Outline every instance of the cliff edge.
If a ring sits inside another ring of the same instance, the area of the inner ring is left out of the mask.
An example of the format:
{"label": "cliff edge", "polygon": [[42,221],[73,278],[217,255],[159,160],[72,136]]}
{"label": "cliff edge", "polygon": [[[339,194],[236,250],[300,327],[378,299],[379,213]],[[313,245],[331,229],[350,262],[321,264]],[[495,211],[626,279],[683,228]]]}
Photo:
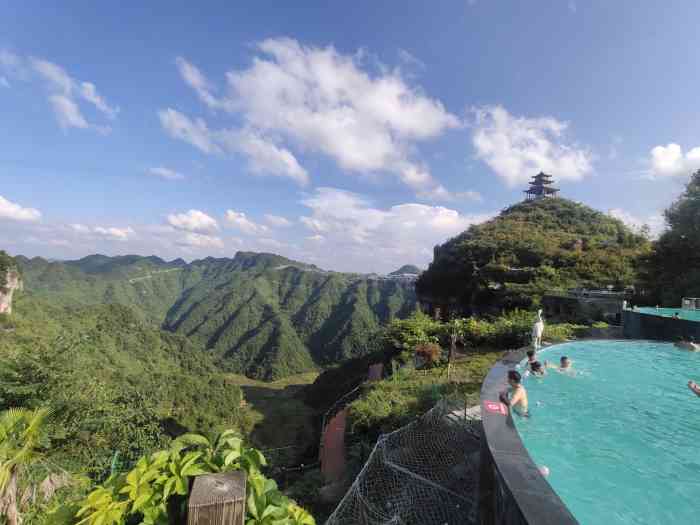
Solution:
{"label": "cliff edge", "polygon": [[14,260],[4,252],[0,251],[0,314],[12,314],[12,303],[14,291],[23,289],[23,282],[19,271],[14,263]]}

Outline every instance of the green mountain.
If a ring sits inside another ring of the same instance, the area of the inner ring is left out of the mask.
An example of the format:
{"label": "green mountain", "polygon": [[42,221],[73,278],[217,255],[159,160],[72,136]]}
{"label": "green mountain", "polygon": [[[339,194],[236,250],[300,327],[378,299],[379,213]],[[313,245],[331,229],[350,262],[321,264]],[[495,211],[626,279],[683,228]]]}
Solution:
{"label": "green mountain", "polygon": [[195,346],[208,349],[219,365],[225,369],[264,379],[274,379],[328,365],[365,353],[368,334],[374,333],[382,323],[394,317],[404,317],[416,309],[416,299],[412,284],[357,274],[329,272],[273,254],[240,252],[233,258],[208,258],[188,264],[181,260],[167,262],[155,257],[124,256],[110,257],[95,255],[75,261],[51,262],[38,258],[16,258],[24,274],[26,289],[35,295],[65,305],[119,304],[131,307],[143,319],[158,323],[166,330],[186,336]]}
{"label": "green mountain", "polygon": [[422,270],[414,265],[404,265],[395,271],[388,274],[391,276],[406,274],[420,274]]}
{"label": "green mountain", "polygon": [[634,233],[620,221],[584,205],[562,198],[552,198],[518,203],[504,210],[494,219],[472,227],[434,249],[434,260],[415,284],[419,296],[430,301],[458,304],[467,313],[494,313],[503,309],[526,308],[537,302],[546,291],[582,286],[594,288],[610,285],[620,288],[637,281],[635,266],[638,257],[648,251],[650,244],[644,236]]}
{"label": "green mountain", "polygon": [[120,452],[120,461],[128,463],[147,451],[160,447],[172,436],[186,430],[197,431],[235,427],[247,432],[245,413],[241,408],[242,394],[215,366],[209,353],[195,347],[184,337],[163,331],[143,321],[129,308],[117,305],[103,305],[71,307],[58,306],[28,294],[18,294],[12,317],[0,319],[0,408],[48,406],[52,410],[50,454],[57,464],[101,475],[108,469],[116,451]]}

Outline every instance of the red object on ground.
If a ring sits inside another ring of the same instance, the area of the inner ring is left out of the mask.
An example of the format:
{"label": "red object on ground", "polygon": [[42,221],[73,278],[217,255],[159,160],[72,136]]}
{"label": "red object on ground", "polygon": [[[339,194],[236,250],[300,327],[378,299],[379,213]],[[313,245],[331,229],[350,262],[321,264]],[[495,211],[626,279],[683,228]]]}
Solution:
{"label": "red object on ground", "polygon": [[506,407],[501,402],[493,401],[484,401],[484,408],[488,411],[494,413],[498,413],[502,415],[507,415],[508,412]]}
{"label": "red object on ground", "polygon": [[381,363],[370,365],[368,373],[368,381],[377,381],[381,380],[383,372],[383,364]]}
{"label": "red object on ground", "polygon": [[323,446],[321,456],[321,471],[327,483],[332,483],[341,480],[345,473],[346,466],[345,447],[344,441],[347,416],[347,409],[343,409],[330,420],[326,427],[323,438]]}

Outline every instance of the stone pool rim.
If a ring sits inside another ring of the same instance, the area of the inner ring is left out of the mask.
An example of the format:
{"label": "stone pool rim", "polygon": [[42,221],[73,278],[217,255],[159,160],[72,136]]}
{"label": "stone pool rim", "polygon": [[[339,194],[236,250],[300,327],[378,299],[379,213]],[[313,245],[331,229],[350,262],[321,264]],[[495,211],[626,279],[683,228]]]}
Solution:
{"label": "stone pool rim", "polygon": [[[527,347],[507,352],[490,370],[482,384],[480,399],[483,432],[480,481],[480,505],[481,523],[523,523],[535,525],[571,525],[579,523],[541,473],[527,451],[507,407],[505,415],[499,411],[499,393],[507,387],[506,375],[525,359]],[[553,348],[556,344],[545,346],[541,350]]]}

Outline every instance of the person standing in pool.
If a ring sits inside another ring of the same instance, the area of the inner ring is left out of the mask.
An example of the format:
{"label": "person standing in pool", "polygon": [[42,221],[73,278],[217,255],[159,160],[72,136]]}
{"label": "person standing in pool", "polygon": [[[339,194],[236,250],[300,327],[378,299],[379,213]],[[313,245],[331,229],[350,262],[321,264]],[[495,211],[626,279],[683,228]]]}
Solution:
{"label": "person standing in pool", "polygon": [[509,407],[521,416],[529,416],[528,409],[528,399],[526,389],[522,386],[520,373],[514,370],[510,370],[507,376],[507,380],[510,387],[509,391],[502,391],[499,398],[502,403]]}
{"label": "person standing in pool", "polygon": [[534,362],[536,361],[535,354],[535,350],[529,350],[526,352],[527,360],[527,365],[529,366]]}

